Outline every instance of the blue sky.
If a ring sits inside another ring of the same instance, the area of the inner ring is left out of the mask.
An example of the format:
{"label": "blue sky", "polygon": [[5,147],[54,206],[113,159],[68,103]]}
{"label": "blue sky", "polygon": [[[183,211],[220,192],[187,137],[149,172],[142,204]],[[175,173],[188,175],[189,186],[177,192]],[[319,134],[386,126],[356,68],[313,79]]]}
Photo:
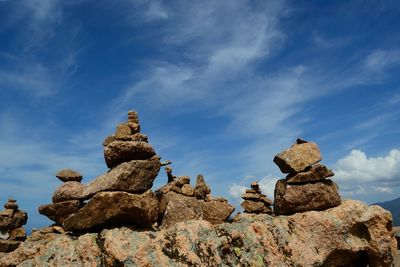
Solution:
{"label": "blue sky", "polygon": [[[51,222],[37,213],[37,206],[50,202],[52,193],[61,183],[54,175],[61,168],[72,168],[82,172],[85,183],[107,170],[103,157],[102,140],[114,131],[116,124],[126,120],[126,112],[132,108],[139,112],[142,128],[161,157],[172,161],[175,175],[190,175],[193,182],[197,174],[202,173],[212,188],[213,195],[226,197],[239,208],[239,194],[254,180],[260,181],[263,190],[271,197],[276,179],[284,177],[272,161],[274,155],[291,145],[297,137],[317,142],[323,154],[323,163],[333,169],[343,197],[362,200],[371,203],[400,197],[400,38],[400,5],[395,1],[201,1],[178,1],[0,0],[0,202],[10,197],[18,199],[20,207],[29,212],[28,228],[45,226]],[[166,182],[163,170],[155,182],[154,190]]]}

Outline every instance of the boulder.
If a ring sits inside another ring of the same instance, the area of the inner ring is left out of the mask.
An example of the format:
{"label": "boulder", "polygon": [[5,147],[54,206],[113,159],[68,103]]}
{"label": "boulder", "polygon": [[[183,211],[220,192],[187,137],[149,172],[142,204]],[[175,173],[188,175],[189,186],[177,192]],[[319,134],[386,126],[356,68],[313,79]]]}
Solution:
{"label": "boulder", "polygon": [[148,160],[134,160],[129,162],[123,163],[112,169],[108,172],[98,177],[83,188],[82,199],[88,199],[97,193],[103,191],[123,191],[133,193],[143,193],[152,187],[154,180],[158,174],[161,165],[159,157],[154,157]]}
{"label": "boulder", "polygon": [[38,208],[39,213],[46,216],[47,217],[55,222],[59,224],[62,224],[65,219],[71,214],[77,211],[78,211],[81,206],[81,205],[80,201],[76,200],[69,200],[71,201],[58,202],[58,203],[42,205]]}
{"label": "boulder", "polygon": [[216,201],[211,201],[207,202],[203,202],[202,205],[203,214],[202,219],[210,222],[213,224],[219,224],[227,221],[235,209],[236,208],[232,205],[226,202]]}
{"label": "boulder", "polygon": [[157,231],[136,231],[130,227],[106,229],[99,233],[92,233],[76,236],[50,233],[46,234],[34,233],[14,251],[0,258],[0,266],[147,266],[356,266],[387,267],[391,266],[396,252],[396,241],[391,232],[392,218],[390,213],[378,206],[370,206],[358,201],[344,200],[340,206],[319,212],[312,211],[294,215],[273,217],[266,214],[239,214],[233,222],[214,225],[204,220],[188,221]]}
{"label": "boulder", "polygon": [[202,203],[194,198],[178,198],[174,200],[167,203],[165,211],[163,215],[161,224],[161,228],[169,228],[177,223],[189,220],[197,220],[202,218],[203,214]]}
{"label": "boulder", "polygon": [[304,171],[308,167],[322,160],[321,156],[320,151],[318,147],[315,143],[309,142],[305,143],[295,144],[288,149],[276,155],[273,160],[278,166],[283,173],[296,173]]}
{"label": "boulder", "polygon": [[56,190],[53,195],[52,199],[53,203],[61,202],[65,201],[74,200],[78,200],[82,198],[83,188],[84,190],[84,185],[78,182],[74,181],[68,181],[70,182],[66,182],[56,189]]}
{"label": "boulder", "polygon": [[76,182],[80,182],[82,179],[82,175],[79,173],[73,170],[69,169],[64,169],[60,171],[56,174],[56,176],[57,178],[64,182],[74,181]]}
{"label": "boulder", "polygon": [[63,221],[63,226],[66,230],[79,232],[93,230],[103,229],[109,227],[124,225],[135,225],[143,227],[150,227],[157,221],[158,213],[158,202],[153,192],[148,191],[143,194],[134,194],[118,191],[113,192],[101,192],[92,197],[89,202],[78,211],[72,214]]}
{"label": "boulder", "polygon": [[195,190],[190,184],[186,184],[182,186],[181,190],[182,194],[189,196],[194,196]]}
{"label": "boulder", "polygon": [[155,151],[151,145],[145,142],[131,141],[121,141],[117,140],[108,144],[104,149],[104,154],[106,163],[109,168],[113,168],[118,165],[124,162],[128,162],[134,160],[145,160],[150,158],[156,155]]}
{"label": "boulder", "polygon": [[0,216],[0,230],[10,230],[16,228],[18,228],[25,224],[26,224],[28,218],[27,213],[19,210],[16,211],[10,210],[14,212],[13,213],[12,217],[6,217]]}
{"label": "boulder", "polygon": [[303,172],[293,174],[289,174],[286,178],[286,182],[289,184],[296,184],[312,182],[319,181],[329,177],[334,176],[334,173],[329,169],[325,166],[319,163],[313,165],[307,169]]}
{"label": "boulder", "polygon": [[205,182],[204,179],[203,175],[198,175],[196,180],[195,193],[196,198],[200,199],[204,199],[207,194],[210,194],[211,190],[210,189]]}
{"label": "boulder", "polygon": [[18,248],[19,244],[20,246],[21,241],[11,240],[4,240],[0,239],[0,252],[4,252],[8,253],[13,251]]}
{"label": "boulder", "polygon": [[277,215],[284,215],[313,210],[322,210],[340,205],[341,201],[340,195],[338,193],[338,188],[335,183],[328,179],[323,180],[319,182],[300,185],[288,185],[285,180],[282,179],[277,181],[275,189],[274,206],[274,213]]}

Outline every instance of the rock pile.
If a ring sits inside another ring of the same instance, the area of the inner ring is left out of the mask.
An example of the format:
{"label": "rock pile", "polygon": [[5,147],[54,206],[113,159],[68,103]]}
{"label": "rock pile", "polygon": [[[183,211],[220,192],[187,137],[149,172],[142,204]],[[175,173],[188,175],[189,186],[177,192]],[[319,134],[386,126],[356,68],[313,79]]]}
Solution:
{"label": "rock pile", "polygon": [[272,202],[266,195],[261,193],[261,191],[257,182],[252,182],[251,185],[251,189],[247,189],[245,193],[245,194],[242,195],[242,199],[244,199],[244,200],[241,205],[245,212],[246,213],[253,213],[258,214],[262,213],[271,214],[273,213],[272,208],[271,209]]}
{"label": "rock pile", "polygon": [[293,146],[275,156],[274,161],[283,173],[288,173],[286,179],[277,180],[274,197],[274,211],[276,215],[286,215],[313,210],[322,210],[340,205],[341,199],[338,193],[338,187],[334,182],[327,178],[333,176],[333,172],[323,165],[319,163],[322,159],[318,146],[314,143],[298,139]]}
{"label": "rock pile", "polygon": [[25,230],[22,226],[26,224],[28,217],[26,212],[19,210],[16,200],[12,199],[8,199],[4,206],[4,210],[0,211],[0,252],[10,252],[16,249],[20,244],[20,243],[26,239],[26,234]]}
{"label": "rock pile", "polygon": [[210,222],[214,224],[218,224],[228,220],[229,217],[235,209],[234,206],[230,205],[226,199],[220,197],[218,198],[212,198],[210,188],[206,183],[202,175],[198,175],[196,181],[196,186],[192,187],[190,184],[190,176],[181,176],[177,177],[172,174],[172,168],[168,166],[165,168],[169,183],[156,191],[155,193],[160,202],[159,211],[159,223],[162,228],[167,228],[179,222],[191,220],[198,220],[202,219]]}
{"label": "rock pile", "polygon": [[85,185],[81,184],[82,175],[72,170],[62,170],[56,176],[65,183],[54,192],[53,204],[39,206],[39,212],[63,227],[69,231],[80,231],[97,230],[109,227],[123,225],[135,225],[143,227],[150,227],[156,222],[158,214],[158,201],[151,189],[154,180],[159,172],[161,163],[153,148],[148,142],[147,136],[141,133],[138,117],[136,111],[129,111],[128,116],[128,122],[117,125],[115,134],[107,137],[103,143],[104,147],[104,155],[107,166],[112,169]]}

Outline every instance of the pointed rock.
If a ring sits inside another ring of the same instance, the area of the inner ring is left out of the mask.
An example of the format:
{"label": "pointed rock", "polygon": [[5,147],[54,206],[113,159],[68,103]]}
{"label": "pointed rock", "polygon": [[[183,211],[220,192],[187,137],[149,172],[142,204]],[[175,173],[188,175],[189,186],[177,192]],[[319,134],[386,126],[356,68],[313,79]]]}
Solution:
{"label": "pointed rock", "polygon": [[204,199],[206,195],[210,193],[211,191],[210,189],[205,182],[204,179],[203,175],[198,175],[197,177],[195,189],[195,194],[196,198],[200,199]]}

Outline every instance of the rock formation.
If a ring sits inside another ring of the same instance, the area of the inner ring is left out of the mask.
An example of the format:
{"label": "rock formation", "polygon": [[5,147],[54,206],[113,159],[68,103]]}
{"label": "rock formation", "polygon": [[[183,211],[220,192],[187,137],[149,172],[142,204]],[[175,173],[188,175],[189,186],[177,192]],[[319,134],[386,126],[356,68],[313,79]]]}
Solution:
{"label": "rock formation", "polygon": [[22,226],[26,224],[28,217],[26,212],[19,210],[16,200],[12,199],[8,199],[4,206],[4,210],[0,211],[0,252],[10,252],[16,249],[20,244],[20,243],[26,239],[26,234],[25,230]]}
{"label": "rock formation", "polygon": [[88,233],[78,236],[47,232],[35,232],[16,250],[0,258],[0,267],[11,266],[354,266],[387,267],[391,266],[396,250],[396,242],[391,232],[391,214],[378,206],[368,206],[359,201],[344,200],[340,206],[319,212],[313,211],[286,216],[271,216],[264,214],[241,214],[235,217],[234,222],[215,225],[203,220],[194,220],[178,223],[171,227],[158,231],[136,231],[129,227],[106,229],[98,233]]}
{"label": "rock formation", "polygon": [[245,194],[242,195],[242,199],[244,199],[244,200],[241,205],[244,210],[245,213],[253,213],[258,214],[263,213],[268,214],[272,214],[273,212],[271,208],[272,202],[266,195],[261,193],[261,191],[257,182],[252,182],[251,185],[251,189],[247,189],[245,193]]}
{"label": "rock formation", "polygon": [[160,204],[159,207],[159,223],[162,228],[168,228],[179,222],[182,222],[190,220],[205,220],[214,224],[218,224],[228,220],[235,208],[229,204],[227,200],[223,198],[212,198],[210,188],[206,183],[202,175],[198,175],[195,188],[190,185],[190,177],[186,176],[181,176],[177,177],[172,174],[172,168],[168,166],[165,168],[168,179],[170,182],[155,192]]}
{"label": "rock formation", "polygon": [[277,215],[285,215],[314,210],[322,210],[340,205],[341,199],[338,191],[338,187],[334,182],[327,178],[333,176],[333,172],[318,162],[322,159],[318,146],[314,143],[298,139],[293,146],[275,156],[274,161],[283,173],[288,173],[285,179],[278,180],[276,184],[274,196],[274,213]]}

